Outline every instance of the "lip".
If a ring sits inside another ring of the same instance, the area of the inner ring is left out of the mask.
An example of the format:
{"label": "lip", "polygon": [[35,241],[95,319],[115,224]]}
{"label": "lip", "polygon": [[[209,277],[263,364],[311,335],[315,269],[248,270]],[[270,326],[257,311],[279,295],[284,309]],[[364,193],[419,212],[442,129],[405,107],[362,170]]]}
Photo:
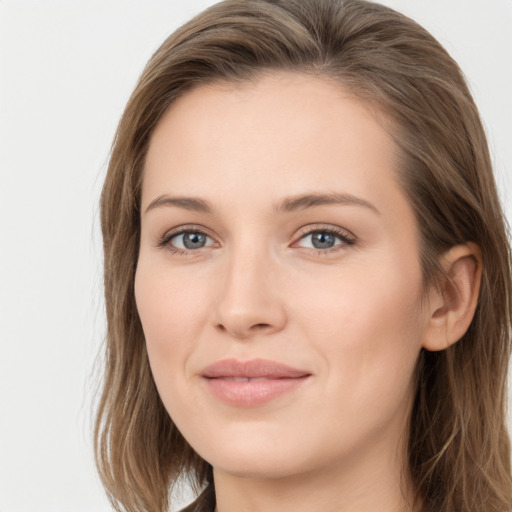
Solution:
{"label": "lip", "polygon": [[264,404],[298,388],[311,376],[310,372],[283,364],[272,360],[256,359],[245,361],[241,361],[234,359],[225,359],[208,366],[200,374],[212,395],[223,402],[233,406],[242,407],[251,407]]}

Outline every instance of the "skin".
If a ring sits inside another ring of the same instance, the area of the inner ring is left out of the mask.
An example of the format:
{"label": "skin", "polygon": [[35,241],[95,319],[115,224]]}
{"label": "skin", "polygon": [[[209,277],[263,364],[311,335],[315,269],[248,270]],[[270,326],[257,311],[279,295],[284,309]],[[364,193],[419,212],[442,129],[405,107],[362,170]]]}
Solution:
{"label": "skin", "polygon": [[[418,232],[414,214],[398,182],[396,146],[373,113],[338,86],[313,76],[274,72],[246,85],[218,84],[197,87],[177,100],[164,116],[153,133],[143,176],[140,252],[136,274],[135,294],[155,383],[168,413],[192,447],[213,466],[218,511],[349,512],[412,510],[406,461],[407,423],[414,392],[414,367],[422,347],[438,351],[458,339],[470,320],[478,292],[478,268],[472,247],[458,247],[445,256],[446,270],[454,277],[443,293],[424,290],[420,265]],[[301,387],[257,407],[234,407],[213,398],[200,374],[204,367],[224,358],[244,360],[264,357],[312,373]],[[344,194],[343,203],[314,205],[284,212],[274,208],[288,198],[305,194]],[[327,228],[339,230],[351,243],[334,236],[331,249],[315,248],[311,233]],[[184,227],[191,232],[204,231],[204,246],[186,250],[182,234],[169,238]],[[163,196],[200,198],[211,206],[211,212],[190,210],[191,203],[164,201]]]}

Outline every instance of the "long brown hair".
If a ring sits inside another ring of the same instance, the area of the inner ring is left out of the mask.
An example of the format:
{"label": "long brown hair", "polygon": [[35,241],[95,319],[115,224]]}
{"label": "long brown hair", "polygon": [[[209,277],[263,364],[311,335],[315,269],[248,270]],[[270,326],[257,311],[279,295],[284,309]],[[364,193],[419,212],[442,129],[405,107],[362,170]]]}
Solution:
{"label": "long brown hair", "polygon": [[375,103],[391,122],[394,138],[401,155],[400,177],[417,218],[421,239],[421,261],[426,284],[436,283],[439,255],[454,245],[474,242],[482,249],[483,271],[479,303],[471,326],[460,341],[442,352],[421,352],[417,370],[417,392],[411,416],[408,460],[417,499],[424,512],[504,512],[512,509],[512,489],[509,440],[506,428],[506,378],[510,352],[511,324],[511,260],[503,214],[498,200],[485,134],[476,108],[458,65],[429,33],[407,17],[380,5],[359,0],[227,0],[209,8],[170,36],[149,61],[128,103],[117,131],[101,199],[101,222],[104,245],[104,279],[108,327],[106,339],[104,383],[96,420],[95,439],[97,466],[115,510],[134,512],[164,512],[169,504],[169,488],[184,474],[200,485],[212,486],[212,468],[194,452],[177,430],[159,398],[150,371],[143,333],[134,300],[134,280],[139,244],[141,183],[145,156],[153,130],[170,104],[194,86],[218,80],[249,81],[263,71],[284,70],[315,74],[333,80],[364,101]]}

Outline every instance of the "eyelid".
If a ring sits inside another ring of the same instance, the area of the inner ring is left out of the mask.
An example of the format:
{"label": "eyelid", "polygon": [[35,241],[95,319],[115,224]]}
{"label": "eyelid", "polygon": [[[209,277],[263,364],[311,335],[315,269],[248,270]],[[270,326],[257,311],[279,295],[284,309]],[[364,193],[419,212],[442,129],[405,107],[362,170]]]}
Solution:
{"label": "eyelid", "polygon": [[199,233],[204,235],[214,241],[214,237],[209,234],[208,230],[204,227],[200,225],[192,224],[187,225],[182,225],[171,229],[165,232],[163,236],[159,237],[156,242],[156,246],[161,247],[166,247],[174,252],[180,252],[185,253],[198,252],[199,249],[194,250],[186,249],[182,249],[177,247],[171,246],[170,242],[173,238],[186,233]]}
{"label": "eyelid", "polygon": [[312,251],[316,254],[324,255],[346,249],[346,248],[355,244],[358,239],[349,231],[340,227],[328,224],[324,224],[312,225],[310,224],[301,228],[295,241],[292,245],[292,247],[297,247],[299,242],[305,238],[315,233],[328,233],[333,235],[342,241],[329,248],[322,249],[307,247],[301,247],[307,251]]}
{"label": "eyelid", "polygon": [[299,229],[297,239],[297,241],[306,236],[313,233],[318,232],[326,232],[331,233],[338,236],[343,239],[349,240],[352,242],[356,242],[356,236],[345,228],[343,228],[329,224],[309,224]]}

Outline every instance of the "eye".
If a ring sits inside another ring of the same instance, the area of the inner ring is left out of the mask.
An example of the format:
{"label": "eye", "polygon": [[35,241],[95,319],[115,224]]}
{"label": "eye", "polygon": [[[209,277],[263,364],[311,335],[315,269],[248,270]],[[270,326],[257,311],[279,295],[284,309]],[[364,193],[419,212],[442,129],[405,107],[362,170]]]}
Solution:
{"label": "eye", "polygon": [[353,235],[339,229],[329,226],[329,227],[318,228],[314,229],[308,228],[300,238],[296,245],[309,249],[315,250],[320,253],[330,252],[334,250],[342,249],[343,247],[353,245],[355,242]]}
{"label": "eye", "polygon": [[158,243],[159,246],[168,248],[171,252],[183,254],[192,252],[196,250],[211,246],[215,242],[205,233],[196,229],[183,229],[179,231],[166,234]]}

